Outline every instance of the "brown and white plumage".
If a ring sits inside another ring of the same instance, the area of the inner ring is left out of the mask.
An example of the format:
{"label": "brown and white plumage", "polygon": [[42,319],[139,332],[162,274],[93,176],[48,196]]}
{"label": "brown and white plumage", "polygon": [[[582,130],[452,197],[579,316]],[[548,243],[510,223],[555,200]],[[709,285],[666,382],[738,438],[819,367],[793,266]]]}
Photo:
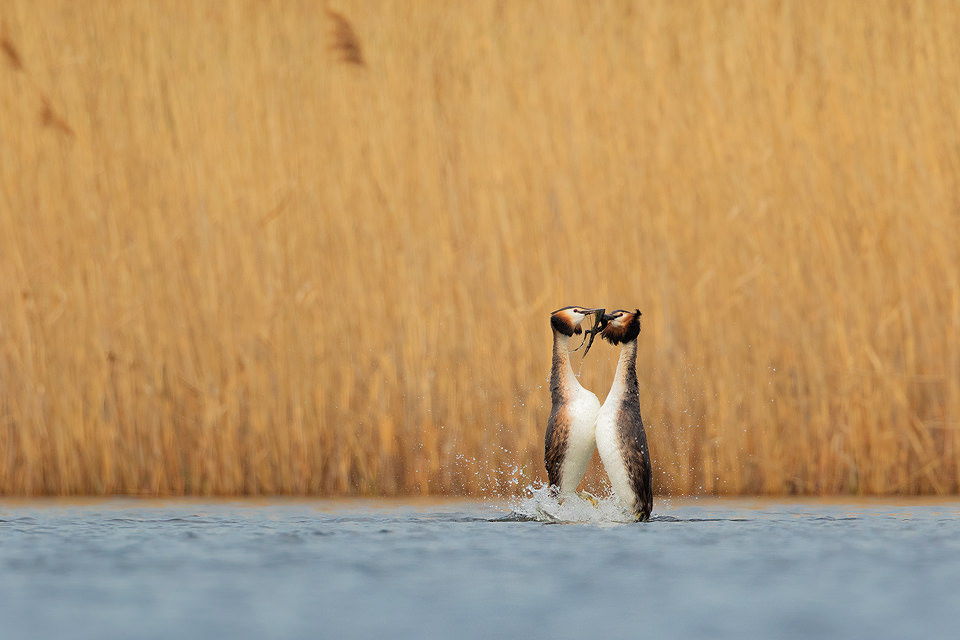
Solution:
{"label": "brown and white plumage", "polygon": [[630,510],[638,520],[648,520],[652,509],[652,477],[649,450],[640,411],[638,378],[636,372],[637,338],[640,332],[640,311],[617,310],[602,317],[605,324],[601,336],[613,345],[619,345],[621,351],[613,384],[599,412],[595,431],[596,445],[614,491],[623,505]]}
{"label": "brown and white plumage", "polygon": [[583,387],[575,375],[570,362],[569,337],[582,333],[580,325],[584,318],[599,310],[575,306],[561,308],[551,314],[551,325],[553,332],[553,355],[550,382],[552,406],[545,437],[545,461],[549,484],[556,487],[560,493],[574,493],[582,478],[595,448],[594,430],[600,403],[596,395]]}

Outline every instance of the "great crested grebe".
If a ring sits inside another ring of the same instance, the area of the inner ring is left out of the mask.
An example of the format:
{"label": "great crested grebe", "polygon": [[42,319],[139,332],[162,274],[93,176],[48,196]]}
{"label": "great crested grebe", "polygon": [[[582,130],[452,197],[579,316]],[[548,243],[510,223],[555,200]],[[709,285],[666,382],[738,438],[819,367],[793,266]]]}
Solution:
{"label": "great crested grebe", "polygon": [[569,354],[568,343],[571,336],[582,333],[580,325],[586,317],[595,314],[602,314],[603,309],[593,309],[577,306],[568,306],[551,313],[551,325],[553,333],[553,352],[550,385],[552,400],[552,408],[548,421],[545,439],[545,461],[549,484],[556,487],[561,494],[575,493],[595,449],[595,426],[600,404],[596,395],[582,386],[573,371]]}
{"label": "great crested grebe", "polygon": [[604,326],[600,336],[612,344],[620,346],[620,355],[613,383],[597,417],[595,432],[596,446],[614,491],[623,505],[631,511],[639,522],[648,520],[652,510],[652,481],[650,456],[640,410],[638,381],[636,369],[637,339],[640,332],[640,311],[617,310],[603,316]]}

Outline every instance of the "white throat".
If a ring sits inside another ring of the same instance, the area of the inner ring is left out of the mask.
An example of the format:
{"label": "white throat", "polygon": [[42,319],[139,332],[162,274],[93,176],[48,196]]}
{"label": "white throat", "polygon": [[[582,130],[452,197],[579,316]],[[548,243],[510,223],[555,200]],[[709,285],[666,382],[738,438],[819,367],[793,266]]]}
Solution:
{"label": "white throat", "polygon": [[563,369],[561,373],[561,380],[564,385],[575,388],[583,388],[572,367],[569,349],[569,337],[555,331],[555,352],[558,352],[563,362]]}
{"label": "white throat", "polygon": [[626,390],[626,381],[628,372],[635,364],[637,349],[637,343],[635,340],[628,343],[622,343],[620,354],[614,379],[605,402],[619,402]]}

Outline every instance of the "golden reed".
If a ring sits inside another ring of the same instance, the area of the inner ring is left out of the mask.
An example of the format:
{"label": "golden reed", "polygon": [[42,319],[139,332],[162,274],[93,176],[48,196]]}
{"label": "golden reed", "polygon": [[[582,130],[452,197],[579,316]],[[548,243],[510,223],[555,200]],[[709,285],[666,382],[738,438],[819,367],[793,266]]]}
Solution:
{"label": "golden reed", "polygon": [[[663,494],[956,493],[960,479],[960,12],[950,2],[463,2],[214,3],[12,0],[0,6],[0,494],[324,494],[509,493],[543,476],[542,443],[549,408],[550,310],[570,303],[642,309],[639,367],[657,490]],[[614,373],[616,350],[597,344],[583,365],[582,382],[603,398]],[[599,491],[603,472],[593,469],[584,486]]]}

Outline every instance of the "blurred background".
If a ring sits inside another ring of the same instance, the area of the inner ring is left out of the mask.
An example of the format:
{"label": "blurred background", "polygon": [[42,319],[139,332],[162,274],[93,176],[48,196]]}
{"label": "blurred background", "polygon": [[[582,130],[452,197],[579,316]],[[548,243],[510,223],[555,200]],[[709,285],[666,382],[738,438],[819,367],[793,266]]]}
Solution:
{"label": "blurred background", "polygon": [[[638,371],[658,494],[956,494],[960,469],[960,7],[953,2],[574,2],[410,2],[7,0],[0,7],[0,494],[73,494],[511,494],[543,478],[543,434],[549,410],[550,311],[569,304],[642,309]],[[582,383],[605,398],[618,353],[599,341],[582,364]],[[595,464],[583,487],[602,491],[603,470]]]}

